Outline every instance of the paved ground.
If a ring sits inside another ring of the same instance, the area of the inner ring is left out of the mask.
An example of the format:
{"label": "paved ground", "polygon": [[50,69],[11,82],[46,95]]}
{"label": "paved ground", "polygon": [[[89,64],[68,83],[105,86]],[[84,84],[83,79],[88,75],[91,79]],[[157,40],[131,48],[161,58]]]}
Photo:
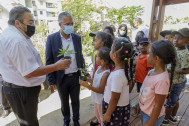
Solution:
{"label": "paved ground", "polygon": [[[39,121],[40,126],[62,126],[63,124],[63,118],[60,109],[61,105],[59,97],[58,92],[55,92],[47,98],[39,103],[38,115]],[[80,96],[81,102],[80,113],[81,118],[80,121],[81,125],[82,125],[94,117],[93,110],[93,105],[91,101],[90,92],[89,90],[82,90]],[[0,126],[19,126],[18,122],[17,122],[15,117],[13,113],[11,113],[8,117],[4,118],[0,118]],[[71,126],[73,125],[71,122]],[[46,96],[48,94],[47,92]],[[44,92],[43,95],[45,94]]]}
{"label": "paved ground", "polygon": [[[60,109],[60,105],[61,107],[59,96],[58,97],[58,92],[56,92],[51,95],[50,96],[50,92],[47,90],[42,90],[40,94],[41,101],[39,104],[38,114],[39,122],[40,126],[62,126],[63,124],[63,120],[62,115]],[[80,105],[81,103],[80,110],[80,114],[81,118],[80,121],[81,125],[86,126],[88,126],[89,122],[94,119],[93,108],[93,103],[92,105],[90,94],[91,94],[89,90],[82,90],[80,94]],[[0,126],[19,126],[18,122],[17,122],[15,117],[13,113],[11,113],[8,117],[4,118],[0,118]],[[189,75],[187,76],[188,80],[187,84],[189,84]],[[1,109],[0,111],[0,115],[2,113]],[[73,126],[72,122],[71,125],[72,126]]]}

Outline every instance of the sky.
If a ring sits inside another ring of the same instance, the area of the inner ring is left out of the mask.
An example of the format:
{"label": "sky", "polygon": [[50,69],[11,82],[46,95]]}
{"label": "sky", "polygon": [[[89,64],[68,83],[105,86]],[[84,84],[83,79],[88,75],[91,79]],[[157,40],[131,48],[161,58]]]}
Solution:
{"label": "sky", "polygon": [[[150,25],[151,13],[152,8],[152,4],[153,0],[98,0],[96,1],[100,1],[102,2],[110,7],[116,8],[120,8],[124,6],[131,6],[136,5],[134,6],[142,5],[140,6],[144,7],[144,13],[142,17],[141,15],[142,20],[143,18],[144,24]],[[173,16],[174,18],[178,18],[189,17],[189,1],[188,3],[180,4],[170,5],[166,6],[165,11],[165,16]]]}

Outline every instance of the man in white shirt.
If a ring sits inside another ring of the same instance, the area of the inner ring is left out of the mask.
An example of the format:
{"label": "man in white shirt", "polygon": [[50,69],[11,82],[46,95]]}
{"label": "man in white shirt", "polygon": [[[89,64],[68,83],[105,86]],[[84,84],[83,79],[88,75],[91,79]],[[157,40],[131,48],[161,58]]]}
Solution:
{"label": "man in white shirt", "polygon": [[142,23],[142,19],[140,18],[135,18],[133,23],[134,27],[133,25],[134,28],[132,32],[132,42],[135,42],[135,38],[137,34],[137,32],[142,31],[144,32],[144,37],[147,38],[149,37],[149,29],[145,27]]}
{"label": "man in white shirt", "polygon": [[0,72],[2,75],[4,82],[3,89],[12,109],[16,116],[18,121],[21,126],[39,126],[37,116],[37,112],[38,98],[41,87],[40,86],[45,80],[45,75],[52,72],[69,68],[71,61],[69,60],[60,60],[53,64],[47,66],[43,66],[40,56],[36,49],[34,47],[32,42],[30,38],[35,32],[35,26],[33,17],[30,10],[28,8],[21,6],[16,7],[12,8],[9,14],[8,28],[6,28],[0,36]]}

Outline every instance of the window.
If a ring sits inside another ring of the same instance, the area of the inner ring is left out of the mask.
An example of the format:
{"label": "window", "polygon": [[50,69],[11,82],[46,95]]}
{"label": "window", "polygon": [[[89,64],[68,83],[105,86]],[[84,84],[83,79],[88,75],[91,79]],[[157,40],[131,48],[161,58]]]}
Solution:
{"label": "window", "polygon": [[36,6],[36,5],[35,1],[32,1],[32,5],[35,6]]}
{"label": "window", "polygon": [[38,22],[39,21],[35,20],[35,24],[38,24]]}
{"label": "window", "polygon": [[34,11],[34,16],[37,16],[37,11]]}
{"label": "window", "polygon": [[49,8],[55,8],[56,6],[56,4],[50,3],[46,3],[46,7]]}
{"label": "window", "polygon": [[40,11],[40,15],[43,15],[43,11]]}
{"label": "window", "polygon": [[51,12],[47,11],[47,13],[46,11],[47,17],[55,17],[56,12],[55,14],[55,12]]}
{"label": "window", "polygon": [[53,3],[46,3],[46,7],[49,8],[53,8]]}
{"label": "window", "polygon": [[40,5],[42,6],[43,5],[43,1],[40,1]]}

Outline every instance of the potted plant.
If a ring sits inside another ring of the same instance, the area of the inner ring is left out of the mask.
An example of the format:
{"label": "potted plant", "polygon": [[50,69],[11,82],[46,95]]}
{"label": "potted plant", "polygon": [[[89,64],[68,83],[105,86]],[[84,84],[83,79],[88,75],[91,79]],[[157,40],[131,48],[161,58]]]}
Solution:
{"label": "potted plant", "polygon": [[59,49],[59,50],[58,54],[59,52],[58,57],[63,56],[65,56],[61,59],[71,59],[71,54],[75,54],[74,50],[68,50],[70,46],[69,43],[66,48],[65,50],[62,46],[62,49]]}
{"label": "potted plant", "polygon": [[80,80],[87,81],[87,77],[90,75],[88,70],[87,70],[90,66],[92,63],[88,65],[85,65],[85,68],[76,68],[76,69],[81,71],[81,73]]}

